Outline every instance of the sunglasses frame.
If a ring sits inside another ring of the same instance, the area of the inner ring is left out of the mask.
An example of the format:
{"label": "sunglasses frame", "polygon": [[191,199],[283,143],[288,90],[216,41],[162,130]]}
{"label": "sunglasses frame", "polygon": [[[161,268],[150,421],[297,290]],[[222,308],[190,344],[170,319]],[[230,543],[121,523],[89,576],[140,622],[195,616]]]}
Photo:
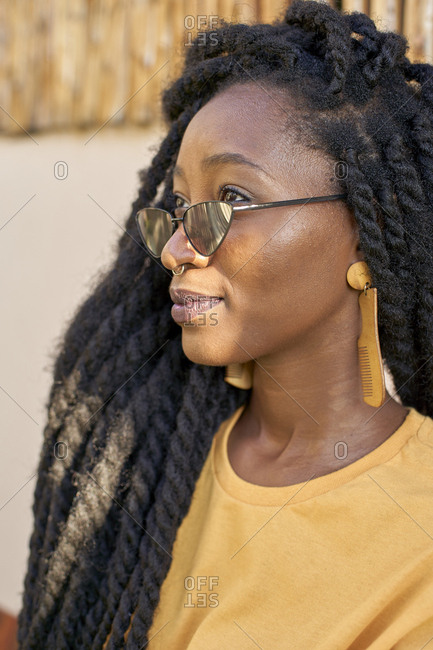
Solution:
{"label": "sunglasses frame", "polygon": [[[292,205],[304,205],[308,203],[322,202],[346,198],[347,194],[336,194],[330,195],[322,196],[263,203],[261,204],[250,204],[239,206],[235,206],[228,202],[215,200],[201,202],[192,205],[185,209],[182,217],[175,217],[169,212],[162,208],[154,208],[169,215],[173,228],[172,236],[175,231],[175,222],[183,222],[183,228],[186,236],[194,249],[203,257],[209,257],[216,252],[223,242],[229,230],[235,212],[253,210],[265,209],[277,207],[284,207]],[[185,227],[184,219],[188,211],[200,205],[205,205],[212,203],[223,203],[231,207],[231,213],[226,232],[215,249],[212,254],[205,254],[198,250],[192,241]],[[139,217],[141,210],[136,213],[136,223],[142,240],[149,254],[156,259],[160,259],[161,255],[157,256],[150,250],[143,236],[139,223]]]}

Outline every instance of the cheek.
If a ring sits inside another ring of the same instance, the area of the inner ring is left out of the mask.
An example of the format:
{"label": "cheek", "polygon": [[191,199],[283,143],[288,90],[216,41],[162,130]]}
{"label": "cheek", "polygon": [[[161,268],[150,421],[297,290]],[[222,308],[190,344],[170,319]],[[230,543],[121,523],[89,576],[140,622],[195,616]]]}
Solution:
{"label": "cheek", "polygon": [[341,219],[324,220],[287,219],[273,222],[273,227],[265,226],[260,231],[245,227],[237,227],[226,243],[225,252],[224,273],[231,279],[232,293],[232,312],[241,322],[241,328],[244,333],[261,339],[266,338],[293,336],[314,326],[338,308],[339,303],[347,297],[348,289],[346,281],[351,234]]}

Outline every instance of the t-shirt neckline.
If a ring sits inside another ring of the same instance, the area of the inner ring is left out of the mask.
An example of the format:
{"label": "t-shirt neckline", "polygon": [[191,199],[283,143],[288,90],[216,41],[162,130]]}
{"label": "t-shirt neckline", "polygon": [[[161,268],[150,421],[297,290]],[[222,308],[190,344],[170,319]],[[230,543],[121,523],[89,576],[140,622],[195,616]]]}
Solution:
{"label": "t-shirt neckline", "polygon": [[381,444],[369,453],[343,468],[321,476],[315,477],[303,482],[281,487],[275,487],[256,485],[245,480],[236,474],[228,458],[227,445],[229,436],[235,424],[246,406],[242,405],[222,424],[215,437],[212,458],[212,466],[215,477],[224,491],[234,499],[247,503],[266,506],[291,505],[313,498],[345,484],[366,472],[373,467],[389,460],[398,453],[411,436],[415,434],[426,418],[412,407],[408,407],[408,412],[402,424]]}

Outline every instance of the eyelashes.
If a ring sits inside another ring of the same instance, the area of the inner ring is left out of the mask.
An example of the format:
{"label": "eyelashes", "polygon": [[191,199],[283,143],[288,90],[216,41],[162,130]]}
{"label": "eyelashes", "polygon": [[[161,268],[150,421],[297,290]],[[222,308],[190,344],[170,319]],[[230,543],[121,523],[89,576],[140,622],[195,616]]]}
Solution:
{"label": "eyelashes", "polygon": [[[241,192],[238,188],[231,186],[220,186],[219,191],[219,196],[220,200],[224,200],[231,203],[240,202],[249,202],[251,199],[245,193]],[[234,196],[240,197],[240,201],[239,200],[235,200],[228,198],[223,198],[223,196],[231,195],[236,195]]]}
{"label": "eyelashes", "polygon": [[[220,185],[218,191],[217,200],[225,201],[231,203],[244,203],[249,202],[253,199],[245,193],[234,186],[228,185]],[[189,203],[184,198],[177,194],[173,193],[174,200],[176,209],[185,209],[189,207]]]}

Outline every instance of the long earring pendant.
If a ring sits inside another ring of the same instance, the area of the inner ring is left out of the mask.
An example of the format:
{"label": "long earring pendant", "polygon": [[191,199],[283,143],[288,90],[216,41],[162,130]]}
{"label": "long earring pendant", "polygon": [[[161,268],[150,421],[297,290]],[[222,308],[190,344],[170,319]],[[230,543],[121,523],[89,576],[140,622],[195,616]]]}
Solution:
{"label": "long earring pendant", "polygon": [[226,365],[225,377],[225,381],[231,385],[246,390],[250,389],[252,387],[253,367],[254,361],[252,360],[245,363],[234,363]]}
{"label": "long earring pendant", "polygon": [[383,364],[379,340],[377,318],[377,289],[367,286],[368,282],[359,296],[359,303],[361,311],[362,321],[362,327],[361,334],[358,340],[358,350],[362,385],[364,400],[366,403],[374,407],[379,407],[384,403],[385,397],[385,384]]}

